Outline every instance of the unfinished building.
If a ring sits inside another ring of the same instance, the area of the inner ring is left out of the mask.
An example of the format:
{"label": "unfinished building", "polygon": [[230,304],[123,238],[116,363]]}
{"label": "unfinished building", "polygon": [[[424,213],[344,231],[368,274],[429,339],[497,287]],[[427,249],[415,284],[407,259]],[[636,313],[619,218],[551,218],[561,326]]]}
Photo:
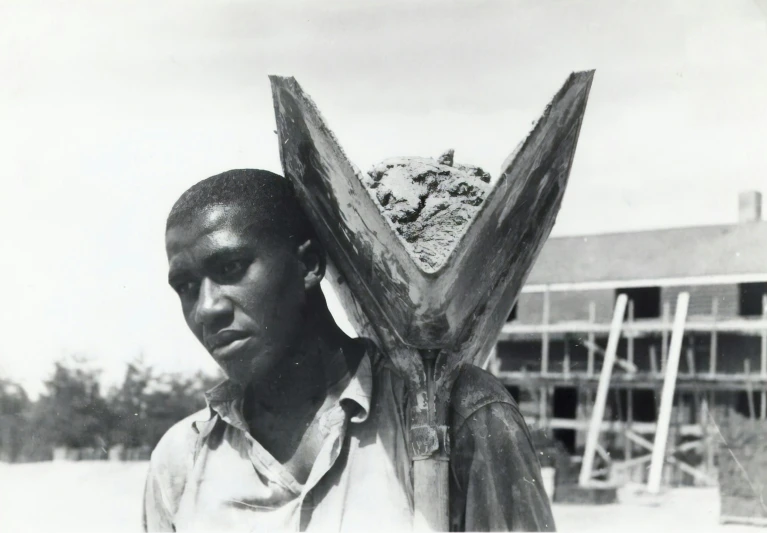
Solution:
{"label": "unfinished building", "polygon": [[[546,428],[564,445],[576,461],[583,455],[610,334],[614,332],[615,369],[608,374],[597,453],[602,464],[637,481],[646,481],[649,459],[645,452],[658,427],[659,402],[667,371],[674,316],[680,294],[685,294],[679,349],[668,435],[669,446],[681,458],[664,469],[665,483],[715,483],[714,423],[735,410],[748,417],[767,419],[767,224],[761,217],[761,194],[747,191],[739,196],[740,221],[736,224],[549,239],[544,247],[505,326],[488,366],[512,392],[531,426]],[[612,320],[621,299],[626,302],[624,316]]]}

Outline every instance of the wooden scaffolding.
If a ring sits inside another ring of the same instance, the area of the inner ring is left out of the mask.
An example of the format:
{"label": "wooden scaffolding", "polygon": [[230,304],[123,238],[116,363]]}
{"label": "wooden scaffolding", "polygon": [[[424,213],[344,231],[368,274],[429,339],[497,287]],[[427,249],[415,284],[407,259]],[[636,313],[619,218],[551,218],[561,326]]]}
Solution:
{"label": "wooden scaffolding", "polygon": [[[541,324],[507,324],[499,341],[504,342],[523,336],[541,335],[541,371],[503,371],[498,356],[491,355],[487,366],[507,386],[528,390],[538,401],[538,416],[525,416],[532,428],[573,430],[586,440],[583,455],[572,459],[581,462],[579,482],[581,486],[611,485],[630,480],[645,483],[649,492],[655,493],[681,473],[686,474],[698,485],[716,484],[715,453],[720,436],[713,412],[717,409],[715,393],[723,391],[743,391],[747,393],[749,415],[753,418],[767,419],[767,295],[762,297],[762,317],[721,319],[718,315],[718,301],[714,298],[710,317],[688,317],[689,293],[679,293],[672,321],[670,304],[663,305],[662,319],[634,320],[633,303],[622,293],[616,300],[611,323],[596,323],[595,304],[589,304],[589,322],[550,322],[550,300],[548,290],[543,295],[543,319]],[[759,368],[753,369],[748,358],[744,359],[742,372],[721,372],[718,366],[718,335],[724,333],[761,336]],[[550,335],[574,335],[588,350],[586,370],[571,370],[569,355],[565,352],[561,371],[550,372]],[[579,399],[586,398],[575,419],[550,417],[550,398],[555,387],[576,387]],[[657,418],[654,422],[633,421],[634,390],[654,389]],[[689,346],[683,355],[683,337],[690,332],[709,335],[708,368],[696,368],[693,349]],[[644,335],[660,336],[660,358],[654,346],[650,346],[649,369],[638,369],[634,359],[634,341]],[[610,390],[624,392],[627,405],[625,420],[613,421],[603,420]],[[695,421],[685,423],[673,419],[675,398],[680,391],[692,395]],[[620,435],[624,451],[619,460],[614,460],[609,450],[600,443],[605,435]],[[695,450],[704,460],[696,465],[686,463],[679,455]],[[618,358],[618,346],[621,339],[625,340],[625,358]],[[605,348],[597,343],[596,336],[608,334]],[[684,354],[687,372],[679,373],[680,361]],[[601,372],[595,372],[597,357],[602,359]],[[754,399],[755,392],[760,398],[758,414]]]}

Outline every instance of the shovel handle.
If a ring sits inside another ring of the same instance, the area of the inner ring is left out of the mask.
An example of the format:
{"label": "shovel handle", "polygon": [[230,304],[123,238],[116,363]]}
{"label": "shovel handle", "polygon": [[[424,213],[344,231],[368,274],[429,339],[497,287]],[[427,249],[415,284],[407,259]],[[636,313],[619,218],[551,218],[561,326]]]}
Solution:
{"label": "shovel handle", "polygon": [[425,373],[425,382],[414,390],[415,401],[411,403],[411,422],[410,433],[411,449],[413,454],[414,502],[415,509],[414,524],[415,531],[449,531],[449,464],[450,444],[447,420],[450,386],[443,372],[447,355],[437,350],[419,350]]}
{"label": "shovel handle", "polygon": [[414,461],[414,504],[415,508],[414,525],[414,531],[449,531],[449,460],[431,456],[430,458]]}

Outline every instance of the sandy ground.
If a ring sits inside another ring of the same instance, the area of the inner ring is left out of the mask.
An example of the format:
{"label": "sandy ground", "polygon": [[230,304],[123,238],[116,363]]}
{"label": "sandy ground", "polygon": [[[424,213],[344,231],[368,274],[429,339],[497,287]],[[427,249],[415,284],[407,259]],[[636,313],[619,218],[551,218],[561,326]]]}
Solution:
{"label": "sandy ground", "polygon": [[[72,462],[12,465],[0,463],[0,531],[89,531],[140,531],[141,500],[147,463]],[[586,532],[649,531],[653,533],[682,531],[736,533],[757,533],[765,529],[747,526],[718,524],[719,506],[717,489],[707,488],[673,489],[657,499],[646,498],[634,487],[626,487],[620,491],[621,503],[602,506],[583,506],[555,505],[554,512],[559,531]]]}

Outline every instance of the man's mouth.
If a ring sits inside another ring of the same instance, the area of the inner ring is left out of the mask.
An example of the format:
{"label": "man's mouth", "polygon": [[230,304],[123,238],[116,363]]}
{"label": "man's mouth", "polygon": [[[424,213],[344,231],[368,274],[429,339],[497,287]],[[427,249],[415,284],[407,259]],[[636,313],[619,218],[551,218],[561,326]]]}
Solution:
{"label": "man's mouth", "polygon": [[224,355],[225,352],[228,352],[237,348],[249,338],[249,334],[243,331],[231,330],[223,330],[205,339],[206,346],[211,354],[218,355]]}

